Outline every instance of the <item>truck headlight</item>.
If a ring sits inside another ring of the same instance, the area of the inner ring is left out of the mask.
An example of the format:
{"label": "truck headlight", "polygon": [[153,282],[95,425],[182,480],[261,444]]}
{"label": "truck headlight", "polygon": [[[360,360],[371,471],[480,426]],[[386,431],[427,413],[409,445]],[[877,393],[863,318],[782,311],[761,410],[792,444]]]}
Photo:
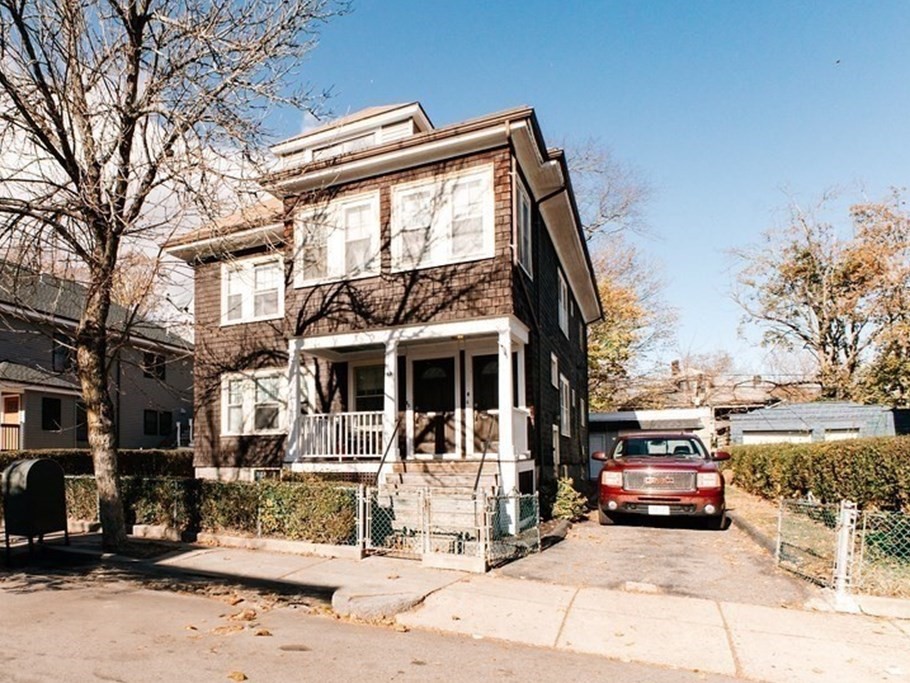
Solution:
{"label": "truck headlight", "polygon": [[601,482],[603,486],[614,488],[621,488],[623,483],[622,476],[622,472],[618,471],[603,471],[601,475]]}
{"label": "truck headlight", "polygon": [[721,488],[721,483],[720,474],[715,472],[708,472],[706,473],[698,473],[696,485],[698,489],[707,488]]}

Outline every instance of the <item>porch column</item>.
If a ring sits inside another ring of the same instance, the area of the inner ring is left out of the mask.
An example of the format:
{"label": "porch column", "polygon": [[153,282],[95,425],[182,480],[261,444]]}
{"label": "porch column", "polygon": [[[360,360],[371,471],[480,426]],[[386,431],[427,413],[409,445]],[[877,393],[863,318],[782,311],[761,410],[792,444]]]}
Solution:
{"label": "porch column", "polygon": [[295,462],[300,459],[301,423],[301,391],[300,352],[298,340],[290,339],[288,345],[288,387],[286,412],[288,424],[288,428],[285,462]]}
{"label": "porch column", "polygon": [[498,408],[498,425],[499,455],[501,460],[515,460],[515,453],[513,438],[513,412],[512,367],[512,343],[510,329],[506,328],[498,331]]}
{"label": "porch column", "polygon": [[398,418],[398,380],[397,375],[398,339],[391,338],[386,341],[385,349],[383,423],[383,448],[388,450],[387,461],[399,460],[397,433],[395,429]]}

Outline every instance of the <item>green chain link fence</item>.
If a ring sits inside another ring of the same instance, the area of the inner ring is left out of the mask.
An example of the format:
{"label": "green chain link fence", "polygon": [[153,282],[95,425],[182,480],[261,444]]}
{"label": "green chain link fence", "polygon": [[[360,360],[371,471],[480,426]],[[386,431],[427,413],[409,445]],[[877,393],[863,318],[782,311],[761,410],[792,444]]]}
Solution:
{"label": "green chain link fence", "polygon": [[[910,516],[902,512],[867,510],[844,516],[843,506],[810,501],[782,500],[780,507],[777,557],[780,566],[825,587],[835,587],[838,574],[837,557],[845,558],[840,573],[849,591],[874,595],[897,597],[910,597]],[[844,545],[839,554],[839,537]]]}

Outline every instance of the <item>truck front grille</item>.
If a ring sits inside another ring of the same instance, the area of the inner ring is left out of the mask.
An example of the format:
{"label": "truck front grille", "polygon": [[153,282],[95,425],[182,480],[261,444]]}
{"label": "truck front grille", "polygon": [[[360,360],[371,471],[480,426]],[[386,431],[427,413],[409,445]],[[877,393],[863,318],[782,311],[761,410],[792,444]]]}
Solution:
{"label": "truck front grille", "polygon": [[691,471],[678,471],[654,470],[652,471],[628,471],[624,473],[623,488],[628,491],[655,492],[686,492],[695,490],[696,473]]}

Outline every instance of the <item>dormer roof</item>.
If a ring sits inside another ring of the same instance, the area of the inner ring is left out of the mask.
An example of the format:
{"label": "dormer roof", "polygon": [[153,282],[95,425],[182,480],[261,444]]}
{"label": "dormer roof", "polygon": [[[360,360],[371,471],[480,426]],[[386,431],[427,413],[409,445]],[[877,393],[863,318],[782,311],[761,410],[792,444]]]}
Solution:
{"label": "dormer roof", "polygon": [[339,118],[275,145],[270,149],[278,158],[278,170],[322,160],[388,143],[432,130],[433,126],[419,102],[370,107]]}

